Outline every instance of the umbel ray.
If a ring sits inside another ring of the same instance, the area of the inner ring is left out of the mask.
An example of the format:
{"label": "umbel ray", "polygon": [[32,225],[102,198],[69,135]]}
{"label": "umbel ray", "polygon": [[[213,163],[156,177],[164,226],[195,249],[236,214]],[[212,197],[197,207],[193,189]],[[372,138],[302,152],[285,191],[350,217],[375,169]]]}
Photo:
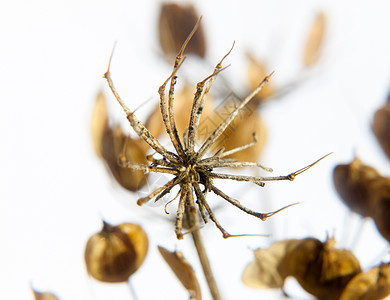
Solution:
{"label": "umbel ray", "polygon": [[[242,162],[227,157],[234,153],[249,148],[256,144],[256,137],[253,133],[253,140],[247,144],[240,147],[228,150],[221,148],[211,156],[204,157],[220,136],[243,108],[263,87],[269,80],[272,74],[265,77],[255,89],[223,120],[198,149],[195,149],[196,138],[201,116],[205,105],[204,100],[217,76],[226,67],[222,67],[222,63],[230,53],[232,49],[227,53],[215,67],[213,73],[197,84],[191,110],[189,123],[181,139],[176,128],[174,113],[174,89],[177,79],[176,74],[186,57],[182,55],[188,43],[198,28],[201,19],[200,17],[195,26],[183,44],[175,59],[172,72],[159,89],[160,104],[161,114],[166,131],[174,148],[175,152],[168,151],[151,133],[126,105],[119,95],[112,80],[110,71],[111,55],[107,71],[104,76],[113,94],[123,109],[129,122],[135,133],[149,145],[156,153],[160,154],[162,158],[149,157],[150,164],[146,165],[134,163],[121,156],[118,162],[124,167],[142,171],[146,173],[150,172],[165,173],[173,175],[172,179],[146,196],[138,199],[137,204],[141,205],[153,199],[157,201],[170,192],[177,185],[179,190],[175,198],[179,198],[176,216],[175,232],[178,239],[182,239],[183,218],[186,210],[193,214],[197,213],[196,205],[205,224],[209,217],[221,232],[224,238],[235,236],[228,233],[217,220],[206,199],[206,193],[212,192],[243,211],[262,220],[266,219],[291,205],[273,212],[265,213],[256,212],[242,205],[238,200],[231,198],[213,184],[213,178],[251,182],[263,187],[266,181],[294,180],[296,176],[307,170],[323,158],[297,171],[284,176],[266,177],[234,175],[214,172],[213,168],[238,167],[245,167],[249,166],[262,168],[268,171],[273,171],[257,163],[249,162]],[[165,93],[168,85],[168,94]]]}

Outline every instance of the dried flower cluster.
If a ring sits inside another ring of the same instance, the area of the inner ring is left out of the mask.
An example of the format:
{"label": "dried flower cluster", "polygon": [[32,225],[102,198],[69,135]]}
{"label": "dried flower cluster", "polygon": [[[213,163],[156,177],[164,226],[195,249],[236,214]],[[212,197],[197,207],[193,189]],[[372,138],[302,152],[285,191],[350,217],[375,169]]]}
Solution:
{"label": "dried flower cluster", "polygon": [[[217,168],[253,166],[262,168],[270,172],[270,170],[257,163],[249,162],[242,162],[226,157],[256,144],[255,132],[252,140],[247,144],[236,148],[227,150],[223,148],[219,149],[211,156],[203,158],[240,111],[263,87],[268,81],[271,75],[265,77],[254,91],[248,96],[226,117],[208,137],[199,148],[195,149],[196,136],[199,125],[200,118],[204,109],[204,100],[218,74],[223,70],[222,63],[231,50],[221,60],[216,66],[213,73],[197,84],[196,90],[192,105],[189,123],[181,140],[177,130],[174,113],[174,88],[177,81],[177,72],[185,59],[183,54],[187,44],[199,26],[200,18],[176,57],[172,73],[159,88],[161,114],[165,128],[176,153],[170,151],[164,147],[160,143],[126,105],[119,95],[112,80],[110,70],[111,56],[108,70],[104,75],[112,92],[126,114],[128,120],[133,129],[161,158],[149,157],[150,165],[139,164],[122,157],[120,162],[122,166],[147,173],[152,172],[170,174],[175,177],[145,197],[138,199],[137,204],[141,205],[153,199],[157,201],[170,192],[175,186],[179,186],[179,191],[174,199],[179,198],[176,220],[176,227],[175,232],[178,239],[182,239],[183,216],[187,209],[191,214],[196,214],[197,210],[194,204],[198,205],[199,212],[204,222],[208,221],[207,214],[221,232],[224,238],[232,237],[219,223],[206,200],[206,193],[212,192],[248,214],[264,220],[278,212],[262,213],[256,212],[242,205],[238,200],[231,198],[213,184],[213,179],[226,179],[251,182],[263,187],[265,181],[292,180],[299,174],[307,170],[318,161],[306,167],[285,176],[267,177],[234,175],[214,172],[213,169]],[[166,95],[166,85],[170,86]]]}

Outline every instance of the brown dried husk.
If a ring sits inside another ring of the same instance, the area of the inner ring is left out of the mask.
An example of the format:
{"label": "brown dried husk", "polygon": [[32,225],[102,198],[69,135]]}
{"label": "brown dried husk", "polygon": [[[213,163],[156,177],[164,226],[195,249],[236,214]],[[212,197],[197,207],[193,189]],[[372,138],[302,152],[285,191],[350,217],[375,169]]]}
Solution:
{"label": "brown dried husk", "polygon": [[348,284],[341,295],[340,300],[377,300],[384,299],[390,295],[390,263],[385,263],[371,269],[367,272],[356,275]]}
{"label": "brown dried husk", "polygon": [[201,300],[201,292],[199,284],[194,271],[192,267],[189,263],[185,258],[182,253],[177,251],[171,252],[164,248],[158,245],[159,252],[183,285],[190,293],[192,299]]}
{"label": "brown dried husk", "polygon": [[98,157],[102,158],[102,145],[103,137],[104,133],[108,127],[108,116],[106,103],[106,99],[103,93],[99,92],[95,100],[91,121],[91,130],[92,142],[94,150]]}
{"label": "brown dried husk", "polygon": [[[161,47],[168,59],[174,58],[179,51],[182,45],[192,30],[199,17],[199,16],[192,4],[162,3],[159,19],[159,38]],[[206,42],[203,27],[200,25],[186,48],[184,53],[192,53],[201,57],[205,57],[206,47]]]}
{"label": "brown dried husk", "polygon": [[126,223],[116,226],[112,226],[104,222],[102,231],[91,236],[87,243],[84,256],[88,274],[97,280],[105,282],[124,282],[140,267],[144,260],[148,249],[148,239],[143,229],[138,225]]}
{"label": "brown dried husk", "polygon": [[53,294],[48,292],[40,292],[33,290],[34,298],[36,300],[58,300],[60,299]]}

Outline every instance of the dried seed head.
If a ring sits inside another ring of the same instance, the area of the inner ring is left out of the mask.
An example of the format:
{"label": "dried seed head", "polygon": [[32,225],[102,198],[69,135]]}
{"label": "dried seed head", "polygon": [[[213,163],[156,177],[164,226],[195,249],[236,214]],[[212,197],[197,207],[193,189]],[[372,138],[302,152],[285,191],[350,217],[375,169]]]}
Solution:
{"label": "dried seed head", "polygon": [[108,127],[108,116],[107,112],[106,99],[102,92],[99,92],[96,98],[93,110],[91,121],[91,129],[92,141],[95,152],[102,159],[102,154],[103,136]]}
{"label": "dried seed head", "polygon": [[326,16],[324,12],[319,12],[311,28],[306,41],[306,46],[304,54],[304,62],[306,66],[310,66],[316,62],[319,57],[319,51],[322,44],[326,27]]}
{"label": "dried seed head", "polygon": [[189,263],[184,257],[181,252],[176,252],[178,251],[171,252],[164,248],[158,245],[158,250],[177,277],[183,285],[190,293],[192,299],[201,300],[201,292],[199,284],[194,271],[192,267]]}
{"label": "dried seed head", "polygon": [[341,295],[340,300],[353,300],[357,299],[362,300],[377,300],[384,299],[390,295],[390,263],[385,263],[371,269],[367,272],[356,275],[348,284]]}
{"label": "dried seed head", "polygon": [[120,126],[116,126],[113,128],[107,128],[103,136],[103,140],[102,155],[113,176],[120,185],[126,189],[132,191],[137,191],[145,185],[147,180],[147,176],[144,172],[130,169],[120,165],[120,160],[125,161],[130,161],[136,163],[143,164],[147,162],[146,158],[147,146],[145,142],[138,138],[132,138],[124,134],[124,133]]}
{"label": "dried seed head", "polygon": [[373,124],[372,125],[372,129],[380,144],[387,156],[390,160],[390,129],[389,131],[390,125],[390,95],[387,103],[381,109],[377,110],[374,116]]}
{"label": "dried seed head", "polygon": [[286,254],[281,263],[282,267],[290,275],[295,277],[300,284],[306,291],[320,299],[338,299],[344,288],[355,275],[361,272],[360,264],[356,257],[349,251],[334,248],[334,239],[328,239],[324,244],[315,238],[308,238],[303,240],[298,244],[291,251]]}
{"label": "dried seed head", "polygon": [[[183,43],[186,39],[193,28],[199,17],[199,16],[192,4],[181,5],[174,3],[162,3],[159,21],[159,37],[162,50],[169,59],[173,58],[179,51]],[[203,29],[201,26],[192,38],[187,47],[185,53],[193,53],[203,57],[205,56],[206,48],[206,44]]]}
{"label": "dried seed head", "polygon": [[122,282],[127,281],[130,276],[140,267],[143,262],[147,252],[148,246],[148,241],[145,231],[139,226],[134,224],[124,223],[117,226],[112,226],[104,222],[102,231],[91,236],[87,243],[85,251],[85,261],[88,274],[99,281],[108,282]]}
{"label": "dried seed head", "polygon": [[[263,62],[258,61],[251,53],[247,53],[247,58],[249,64],[247,70],[247,76],[251,90],[255,89],[258,86],[259,78],[263,78],[270,73],[268,69]],[[255,97],[253,102],[260,103],[272,95],[275,91],[273,85],[269,82]]]}

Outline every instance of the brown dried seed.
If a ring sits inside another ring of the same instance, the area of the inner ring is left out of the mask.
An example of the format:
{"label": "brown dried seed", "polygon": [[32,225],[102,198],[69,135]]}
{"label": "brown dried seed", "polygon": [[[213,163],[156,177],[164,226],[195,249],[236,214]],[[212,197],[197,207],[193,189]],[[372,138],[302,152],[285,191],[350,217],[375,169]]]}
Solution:
{"label": "brown dried seed", "polygon": [[304,53],[304,62],[306,66],[310,66],[318,60],[319,56],[319,52],[321,45],[322,45],[326,27],[326,16],[324,12],[319,12],[311,28],[307,38],[306,45]]}
{"label": "brown dried seed", "polygon": [[387,156],[390,160],[390,103],[390,99],[385,106],[376,111],[373,122],[372,127],[372,129],[380,144]]}
{"label": "brown dried seed", "polygon": [[[173,58],[179,51],[183,43],[186,39],[193,28],[199,17],[199,16],[192,4],[181,5],[174,3],[162,3],[159,21],[159,34],[160,44],[163,51],[168,58]],[[193,53],[203,57],[205,56],[206,48],[205,36],[204,35],[203,28],[200,26],[194,35],[186,48],[185,53]]]}
{"label": "brown dried seed", "polygon": [[390,295],[390,263],[385,263],[371,269],[367,272],[356,275],[348,284],[341,295],[340,300],[375,300],[384,299]]}
{"label": "brown dried seed", "polygon": [[103,137],[104,133],[108,127],[108,117],[106,103],[106,99],[102,92],[99,92],[96,98],[93,110],[91,122],[91,129],[92,141],[95,152],[102,159],[102,147]]}
{"label": "brown dried seed", "polygon": [[199,284],[194,271],[192,267],[184,257],[181,252],[176,252],[178,251],[171,252],[164,248],[160,246],[158,246],[159,251],[167,263],[185,288],[189,291],[191,295],[191,299],[201,300],[201,292]]}
{"label": "brown dried seed", "polygon": [[[247,72],[247,76],[251,90],[255,89],[259,83],[259,79],[262,79],[270,73],[264,63],[257,60],[251,53],[247,53],[248,64]],[[255,97],[253,102],[260,103],[273,94],[275,90],[272,83],[268,83]]]}
{"label": "brown dried seed", "polygon": [[147,180],[147,175],[142,172],[143,171],[134,170],[121,166],[118,161],[121,156],[130,162],[144,164],[147,162],[146,158],[146,154],[148,147],[144,141],[138,138],[133,138],[126,136],[120,126],[115,126],[114,129],[107,127],[104,133],[102,143],[102,155],[113,176],[120,185],[126,189],[132,191],[137,191],[145,185]]}
{"label": "brown dried seed", "polygon": [[148,249],[148,239],[143,229],[139,226],[134,224],[124,223],[117,226],[112,226],[103,221],[103,229],[98,233],[91,236],[87,243],[84,256],[88,274],[97,280],[105,282],[122,282],[127,281],[130,276],[140,267],[144,260]]}
{"label": "brown dried seed", "polygon": [[357,274],[361,272],[360,264],[356,257],[348,250],[335,249],[334,246],[335,243],[333,239],[328,239],[325,243],[313,238],[308,238],[303,240],[285,255],[281,264],[288,274],[295,277],[300,284],[306,291],[320,299],[326,300],[337,299],[339,298],[343,290],[350,280]]}

